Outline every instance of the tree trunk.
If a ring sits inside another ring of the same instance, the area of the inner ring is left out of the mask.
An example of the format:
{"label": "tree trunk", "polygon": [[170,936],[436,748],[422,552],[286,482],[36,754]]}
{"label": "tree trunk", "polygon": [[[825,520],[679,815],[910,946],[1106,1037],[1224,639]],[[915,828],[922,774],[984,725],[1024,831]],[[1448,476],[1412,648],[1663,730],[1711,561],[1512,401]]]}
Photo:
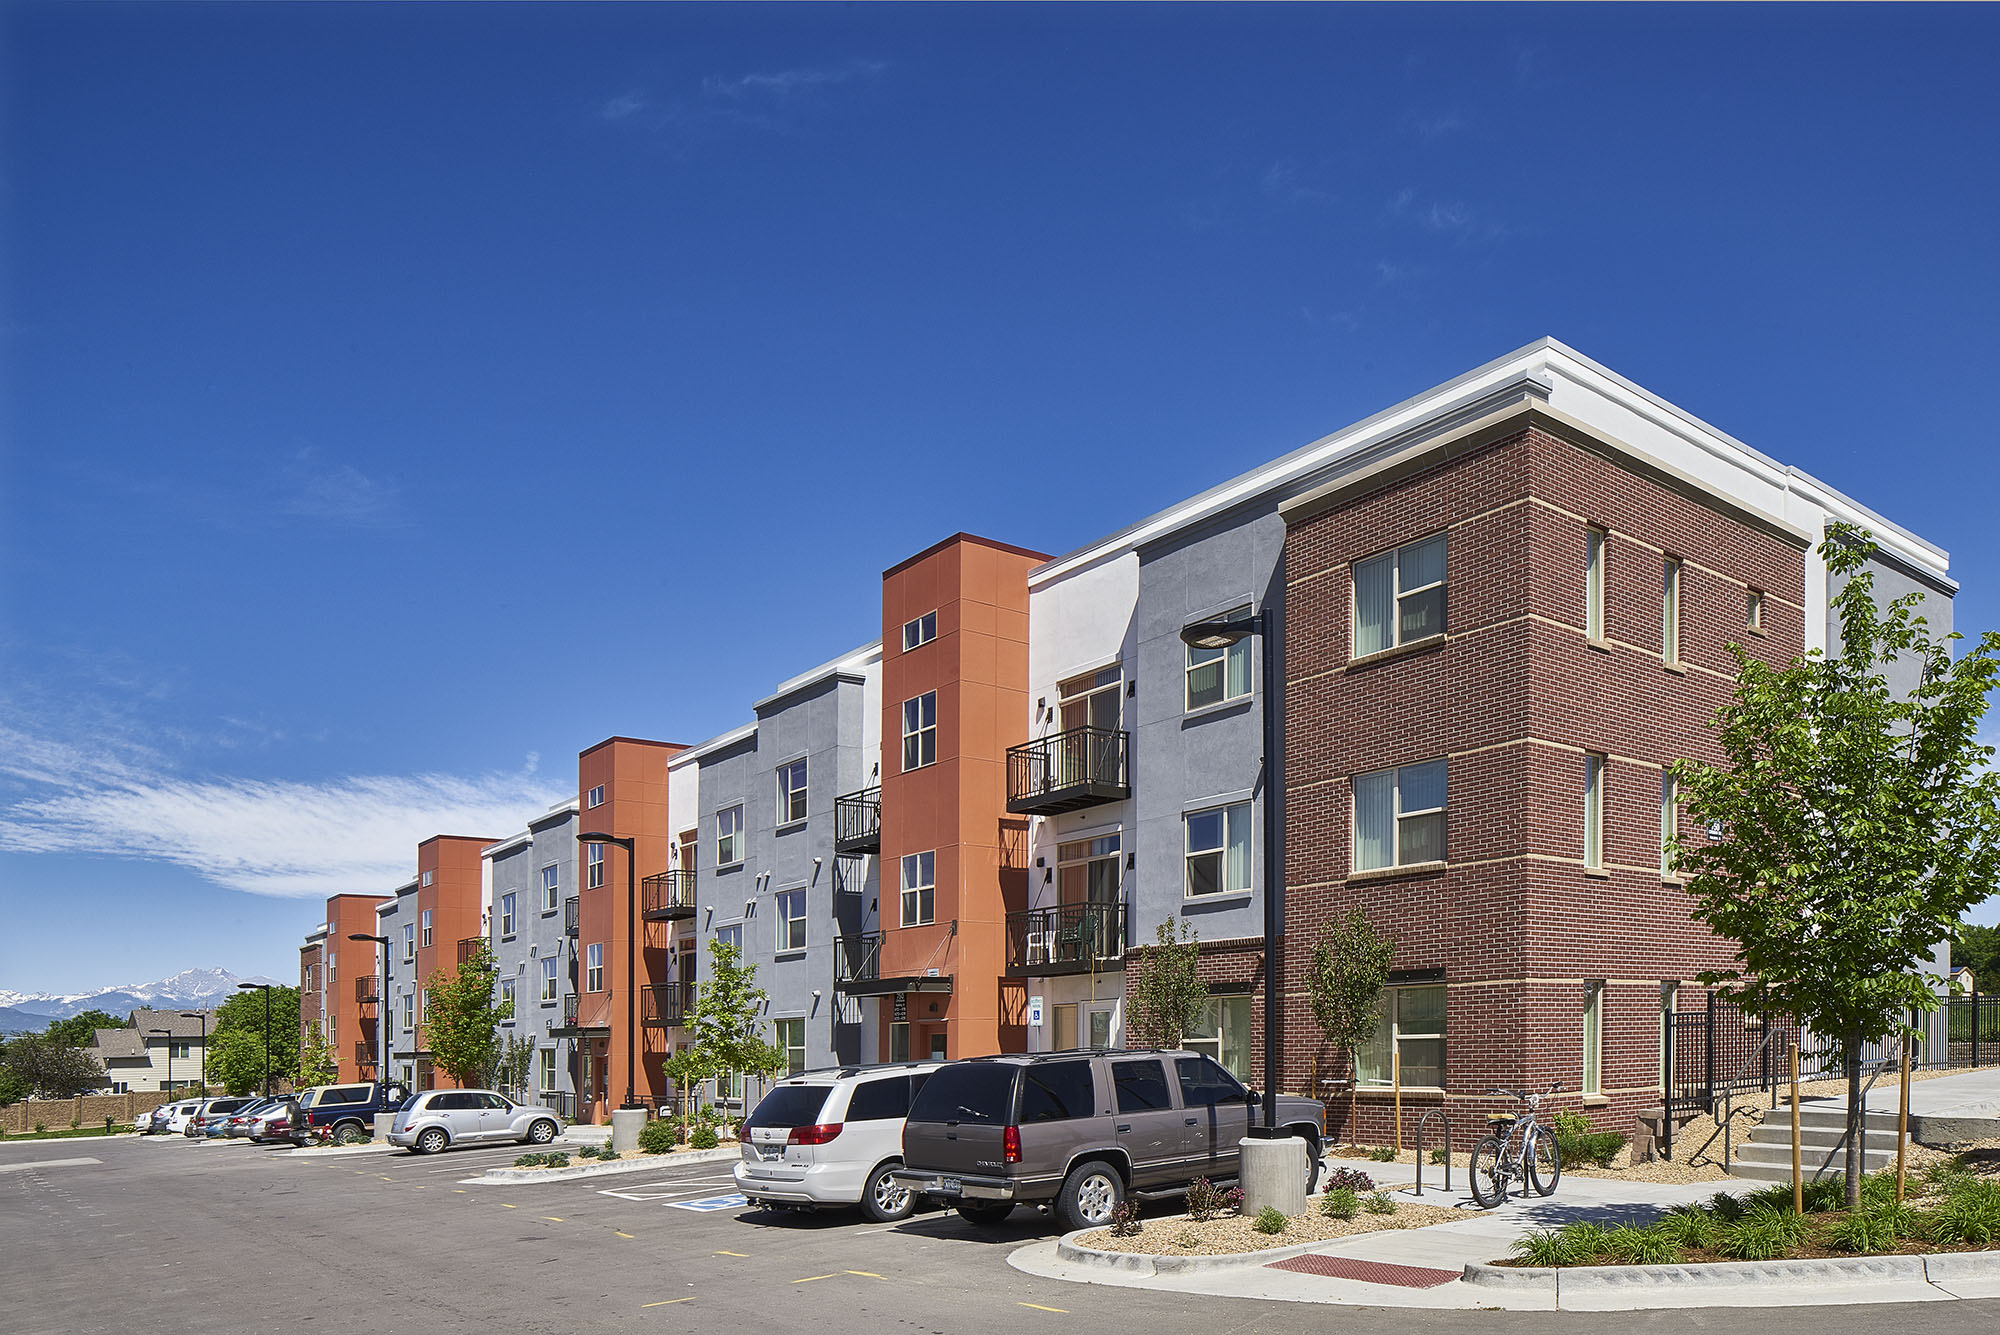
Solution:
{"label": "tree trunk", "polygon": [[1861,1095],[1861,1035],[1859,1027],[1852,1027],[1844,1037],[1844,1065],[1847,1078],[1847,1114],[1846,1125],[1845,1192],[1847,1208],[1854,1211],[1860,1204],[1862,1165],[1863,1111]]}

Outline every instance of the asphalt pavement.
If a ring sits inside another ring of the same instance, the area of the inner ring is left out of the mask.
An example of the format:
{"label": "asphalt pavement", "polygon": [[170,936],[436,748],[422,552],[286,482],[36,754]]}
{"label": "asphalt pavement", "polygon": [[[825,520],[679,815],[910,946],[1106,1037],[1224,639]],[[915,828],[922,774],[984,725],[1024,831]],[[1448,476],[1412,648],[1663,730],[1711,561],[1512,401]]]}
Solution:
{"label": "asphalt pavement", "polygon": [[[1055,1235],[1049,1220],[1022,1209],[1008,1225],[984,1231],[937,1212],[885,1227],[843,1212],[774,1215],[737,1202],[723,1164],[546,1184],[466,1185],[493,1162],[510,1163],[520,1148],[466,1149],[431,1158],[392,1153],[300,1157],[246,1144],[197,1144],[173,1137],[166,1141],[0,1142],[0,1230],[0,1334],[309,1330],[324,1320],[348,1329],[448,1332],[725,1329],[748,1334],[809,1329],[816,1335],[1014,1335],[1109,1330],[1165,1335],[1229,1335],[1300,1327],[1431,1332],[1604,1331],[1601,1315],[1338,1308],[1071,1283],[1023,1274],[1006,1264],[1011,1250]],[[1810,1335],[1895,1329],[1899,1335],[1954,1335],[2000,1329],[2000,1301],[1811,1310],[1755,1309],[1619,1313],[1619,1331],[1696,1331],[1736,1335]]]}

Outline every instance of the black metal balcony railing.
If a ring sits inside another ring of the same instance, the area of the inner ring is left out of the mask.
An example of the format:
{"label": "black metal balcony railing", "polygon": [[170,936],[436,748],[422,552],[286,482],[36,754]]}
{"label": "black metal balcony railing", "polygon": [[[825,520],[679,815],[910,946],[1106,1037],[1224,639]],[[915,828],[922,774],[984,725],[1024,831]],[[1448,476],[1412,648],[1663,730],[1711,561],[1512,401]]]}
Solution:
{"label": "black metal balcony railing", "polygon": [[641,917],[648,921],[667,921],[690,918],[695,914],[695,872],[691,870],[672,870],[645,877],[641,884]]}
{"label": "black metal balcony railing", "polygon": [[1121,903],[1087,903],[1034,909],[1007,915],[1008,973],[1014,976],[1039,976],[1121,969],[1126,945],[1126,907]]}
{"label": "black metal balcony railing", "polygon": [[462,966],[471,959],[480,945],[485,941],[485,937],[467,937],[459,940],[457,944],[457,963]]}
{"label": "black metal balcony railing", "polygon": [[370,1005],[379,1002],[378,977],[371,974],[355,978],[355,998],[359,1005]]}
{"label": "black metal balcony railing", "polygon": [[1008,809],[1011,813],[1051,815],[1130,797],[1128,770],[1128,732],[1092,727],[1078,727],[1007,749]]}
{"label": "black metal balcony railing", "polygon": [[561,1010],[562,1016],[561,1027],[567,1029],[575,1029],[578,1023],[579,1003],[579,995],[575,993],[566,993],[563,997]]}
{"label": "black metal balcony railing", "polygon": [[565,903],[565,935],[571,938],[578,937],[580,929],[580,896],[569,896]]}
{"label": "black metal balcony railing", "polygon": [[877,786],[837,797],[835,807],[835,850],[837,854],[879,853],[881,846],[881,788]]}
{"label": "black metal balcony railing", "polygon": [[688,981],[645,986],[641,992],[641,1024],[648,1027],[674,1027],[683,1025],[694,1006],[694,985]]}
{"label": "black metal balcony railing", "polygon": [[358,1067],[365,1068],[371,1068],[377,1063],[373,1045],[366,1042],[357,1041],[354,1046],[354,1059]]}
{"label": "black metal balcony railing", "polygon": [[[834,941],[834,986],[837,991],[858,995],[883,995],[902,992],[950,992],[954,986],[951,974],[941,967],[933,965],[910,971],[885,974],[881,962],[881,950],[887,934],[879,931],[837,936]],[[956,936],[956,922],[940,925]]]}

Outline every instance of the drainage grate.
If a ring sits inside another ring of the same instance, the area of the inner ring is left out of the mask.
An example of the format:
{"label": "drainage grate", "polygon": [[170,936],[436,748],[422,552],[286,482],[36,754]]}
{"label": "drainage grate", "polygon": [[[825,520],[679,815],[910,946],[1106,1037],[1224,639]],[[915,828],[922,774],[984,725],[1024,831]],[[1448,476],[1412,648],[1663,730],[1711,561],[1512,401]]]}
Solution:
{"label": "drainage grate", "polygon": [[1412,1288],[1436,1287],[1462,1278],[1462,1272],[1387,1263],[1336,1256],[1306,1254],[1271,1263],[1266,1267],[1343,1279]]}

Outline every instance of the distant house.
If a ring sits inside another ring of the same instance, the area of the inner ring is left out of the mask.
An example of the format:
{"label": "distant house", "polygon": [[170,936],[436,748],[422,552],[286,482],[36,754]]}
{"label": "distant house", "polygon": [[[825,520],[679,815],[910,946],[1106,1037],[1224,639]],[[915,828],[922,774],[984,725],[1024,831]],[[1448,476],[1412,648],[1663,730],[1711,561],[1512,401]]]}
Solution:
{"label": "distant house", "polygon": [[1956,993],[1970,995],[1975,989],[1975,976],[1970,966],[1960,965],[1955,968],[1952,974]]}
{"label": "distant house", "polygon": [[106,1091],[111,1093],[168,1091],[199,1085],[205,1057],[204,1036],[214,1031],[216,1013],[141,1009],[130,1012],[130,1028],[96,1029],[91,1053],[106,1071]]}

